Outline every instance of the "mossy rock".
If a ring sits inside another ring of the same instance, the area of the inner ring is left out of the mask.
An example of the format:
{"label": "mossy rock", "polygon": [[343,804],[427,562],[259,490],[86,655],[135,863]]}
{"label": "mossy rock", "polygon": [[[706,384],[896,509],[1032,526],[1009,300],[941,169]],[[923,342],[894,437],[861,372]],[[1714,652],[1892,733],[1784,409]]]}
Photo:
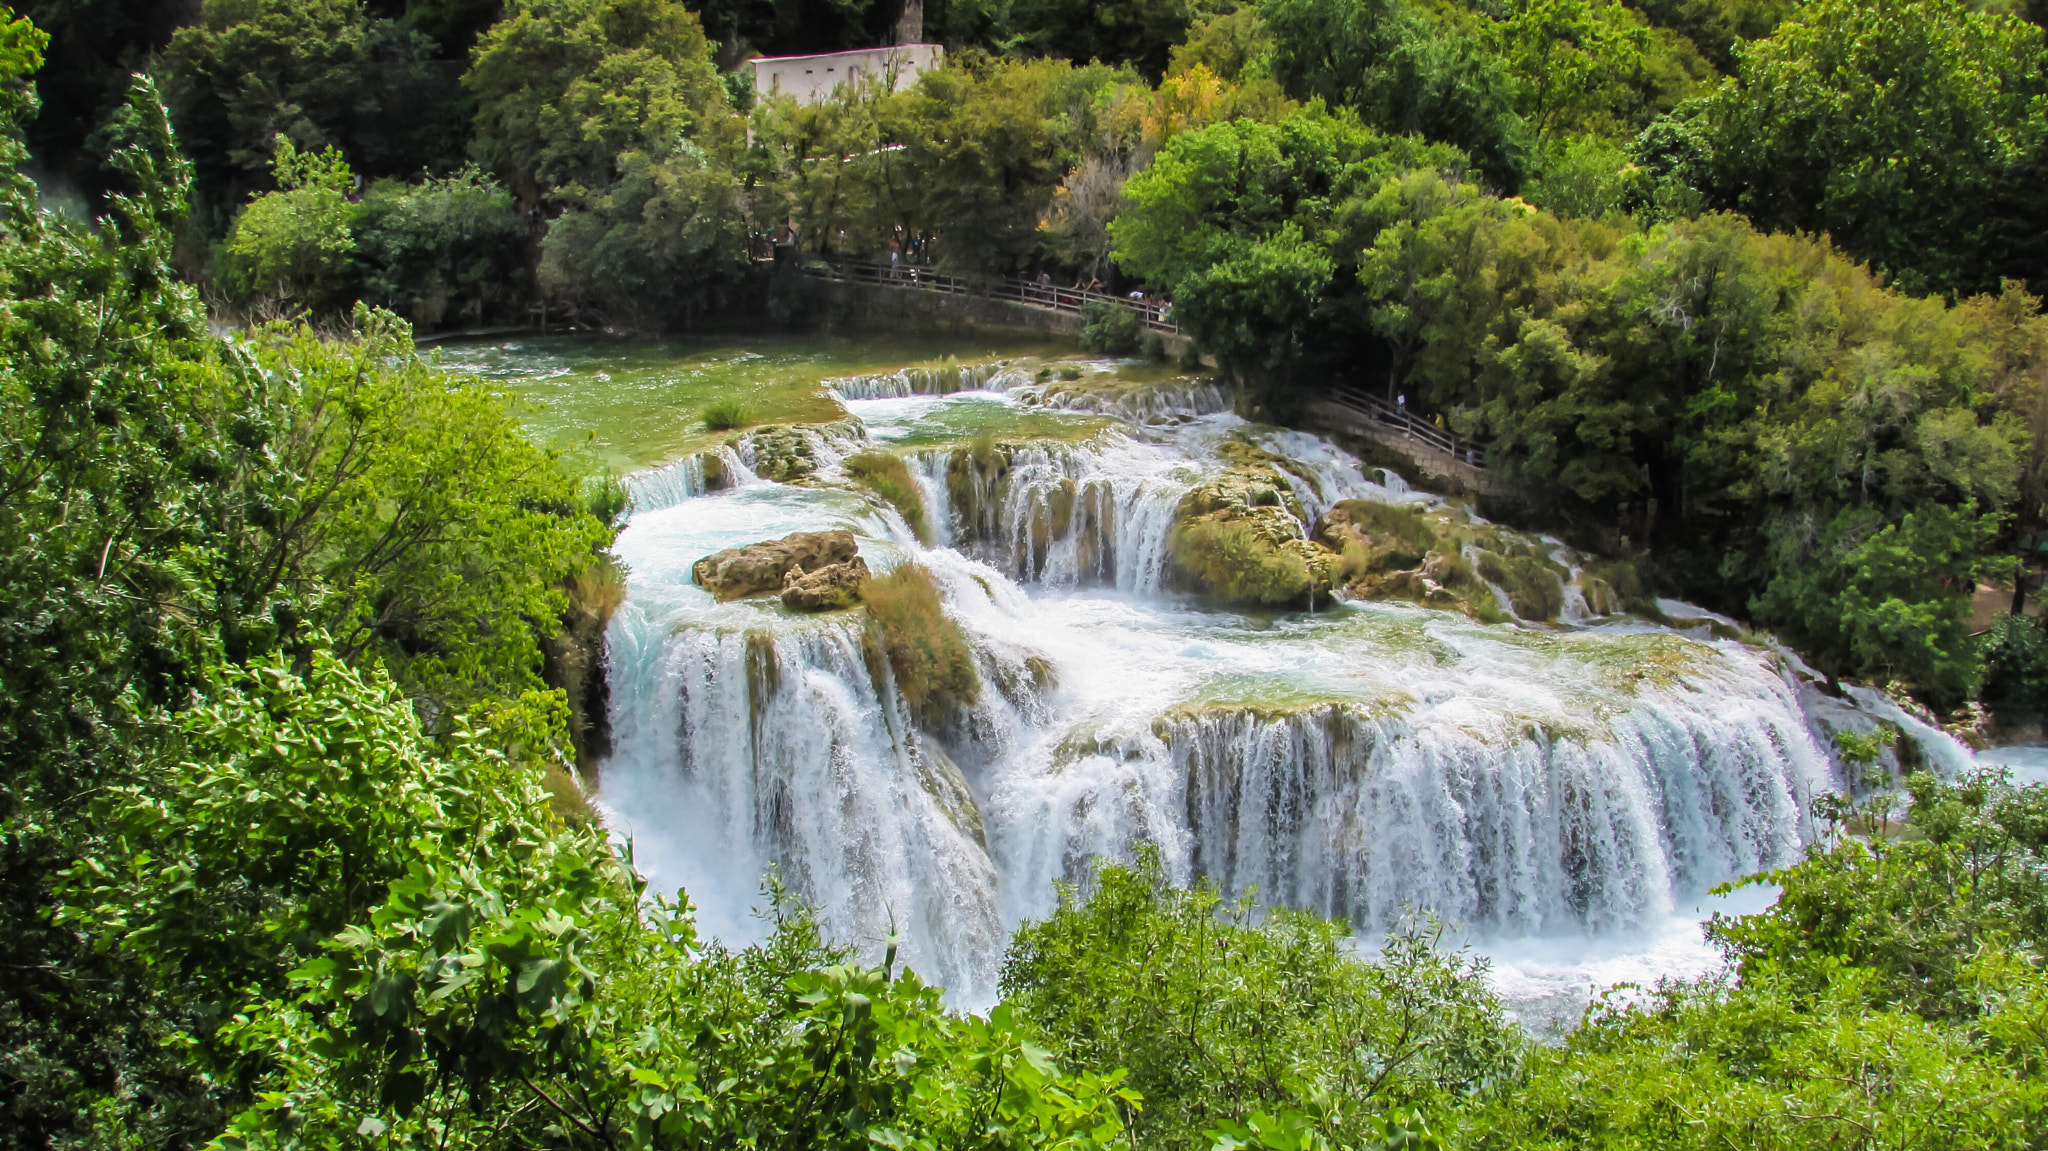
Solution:
{"label": "mossy rock", "polygon": [[1603,616],[1628,612],[1654,619],[1662,619],[1654,590],[1635,563],[1623,560],[1594,560],[1583,565],[1578,578],[1578,585],[1590,611]]}
{"label": "mossy rock", "polygon": [[1169,543],[1177,580],[1182,587],[1228,603],[1264,606],[1310,606],[1314,599],[1330,595],[1338,557],[1322,545],[1301,537],[1299,521],[1278,506],[1262,505],[1244,509],[1228,508],[1185,517],[1177,524]]}
{"label": "mossy rock", "polygon": [[809,479],[817,470],[811,438],[799,427],[788,425],[773,425],[756,429],[732,442],[737,447],[743,443],[751,447],[753,455],[753,471],[761,478],[783,483],[795,483]]}
{"label": "mossy rock", "polygon": [[1479,575],[1505,592],[1517,618],[1533,622],[1556,622],[1563,605],[1564,597],[1563,584],[1553,564],[1524,552],[1505,555],[1490,551],[1479,551],[1474,568]]}

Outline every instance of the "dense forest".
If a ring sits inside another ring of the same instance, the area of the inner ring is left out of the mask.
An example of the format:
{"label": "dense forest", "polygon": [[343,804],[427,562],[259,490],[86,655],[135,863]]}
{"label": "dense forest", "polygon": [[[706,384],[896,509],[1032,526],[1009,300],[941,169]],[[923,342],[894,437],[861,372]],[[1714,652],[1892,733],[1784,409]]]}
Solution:
{"label": "dense forest", "polygon": [[[967,1017],[894,959],[866,966],[771,875],[761,895],[771,942],[739,949],[698,935],[685,893],[655,893],[584,804],[592,627],[619,599],[620,486],[529,440],[503,396],[431,365],[414,332],[539,322],[652,332],[732,320],[777,300],[776,242],[801,260],[910,251],[953,275],[1097,278],[1162,296],[1250,413],[1281,422],[1332,380],[1395,392],[1475,438],[1571,521],[1617,527],[1652,580],[1774,632],[1830,676],[1885,684],[1946,716],[1978,704],[2017,724],[2048,706],[2048,634],[2022,609],[2048,513],[2048,57],[2038,5],[1872,0],[933,0],[917,14],[948,62],[900,88],[878,79],[811,106],[750,90],[745,58],[888,42],[903,5],[835,0],[27,0],[0,25],[0,837],[0,1146],[10,1148],[521,1147],[2024,1148],[2048,1142],[2048,795],[1999,777],[1871,779],[1821,812],[1826,827],[1768,911],[1712,923],[1725,972],[1605,999],[1556,1044],[1527,1037],[1439,925],[1419,918],[1362,958],[1346,925],[1172,885],[1150,854],[1101,868],[1010,944],[998,1008]],[[1979,585],[2011,595],[2012,613],[1972,635]],[[1853,770],[1885,750],[1850,739],[1837,750]]]}

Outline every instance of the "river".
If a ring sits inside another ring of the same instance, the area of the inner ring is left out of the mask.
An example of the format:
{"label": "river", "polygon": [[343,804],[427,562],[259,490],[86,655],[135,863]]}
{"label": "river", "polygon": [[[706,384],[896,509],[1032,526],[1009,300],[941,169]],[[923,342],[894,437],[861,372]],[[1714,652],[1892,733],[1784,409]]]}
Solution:
{"label": "river", "polygon": [[[1825,697],[1787,653],[1668,600],[1661,621],[1593,610],[1577,556],[1555,540],[1504,534],[1564,574],[1557,621],[1518,620],[1503,589],[1492,622],[1402,601],[1320,602],[1315,611],[1230,611],[1171,589],[1168,543],[1183,496],[1249,453],[1280,461],[1287,506],[1306,529],[1341,499],[1404,506],[1497,530],[1310,434],[1245,424],[1214,385],[1161,366],[1083,359],[1054,347],[818,338],[635,343],[580,337],[449,347],[443,364],[484,374],[529,401],[534,433],[627,476],[633,510],[616,548],[630,569],[627,598],[609,631],[614,752],[601,768],[600,808],[658,886],[686,889],[709,933],[737,942],[759,937],[762,877],[772,866],[837,938],[871,951],[894,928],[909,962],[965,1007],[992,1003],[1003,945],[1014,926],[1054,908],[1058,884],[1150,840],[1174,876],[1348,919],[1364,946],[1405,915],[1433,914],[1492,961],[1495,984],[1534,1026],[1555,1027],[1604,984],[1697,973],[1715,961],[1698,930],[1703,915],[1759,906],[1767,890],[1709,897],[1713,885],[1792,861],[1813,834],[1810,800],[1841,785],[1828,731],[1898,721],[1938,765],[1966,766],[1969,753],[1868,693],[1860,702]],[[806,616],[767,596],[720,604],[690,580],[693,561],[725,548],[819,528],[849,528],[877,571],[914,559],[929,569],[974,647],[986,691],[942,730],[922,730],[862,650],[862,611]],[[877,448],[902,455],[925,498],[923,540],[895,509],[846,481],[843,458]],[[707,432],[697,413],[718,399],[799,428],[769,435]]]}

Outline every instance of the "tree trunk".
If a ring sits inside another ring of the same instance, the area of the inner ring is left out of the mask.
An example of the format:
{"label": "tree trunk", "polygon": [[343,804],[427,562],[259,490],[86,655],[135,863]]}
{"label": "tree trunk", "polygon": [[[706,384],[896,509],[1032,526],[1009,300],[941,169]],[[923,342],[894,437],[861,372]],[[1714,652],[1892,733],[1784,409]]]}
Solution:
{"label": "tree trunk", "polygon": [[896,43],[901,45],[923,42],[923,0],[906,0],[902,13],[896,28]]}

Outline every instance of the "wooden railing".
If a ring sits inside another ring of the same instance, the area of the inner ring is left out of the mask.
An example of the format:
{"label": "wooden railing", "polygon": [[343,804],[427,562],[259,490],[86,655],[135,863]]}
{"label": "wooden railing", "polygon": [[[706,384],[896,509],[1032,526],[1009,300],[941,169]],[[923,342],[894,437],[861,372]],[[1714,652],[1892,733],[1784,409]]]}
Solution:
{"label": "wooden railing", "polygon": [[805,274],[831,280],[863,283],[948,294],[969,295],[1012,302],[1054,311],[1078,314],[1091,302],[1134,311],[1145,328],[1170,335],[1180,332],[1171,317],[1171,304],[1146,298],[1134,298],[1011,277],[971,280],[939,274],[927,266],[846,260],[833,262],[813,262],[802,267]]}
{"label": "wooden railing", "polygon": [[1381,397],[1356,388],[1339,385],[1332,387],[1326,398],[1332,403],[1368,420],[1400,432],[1406,437],[1451,456],[1460,463],[1482,470],[1486,467],[1486,446],[1481,442],[1457,435],[1407,411],[1405,405],[1390,403]]}

